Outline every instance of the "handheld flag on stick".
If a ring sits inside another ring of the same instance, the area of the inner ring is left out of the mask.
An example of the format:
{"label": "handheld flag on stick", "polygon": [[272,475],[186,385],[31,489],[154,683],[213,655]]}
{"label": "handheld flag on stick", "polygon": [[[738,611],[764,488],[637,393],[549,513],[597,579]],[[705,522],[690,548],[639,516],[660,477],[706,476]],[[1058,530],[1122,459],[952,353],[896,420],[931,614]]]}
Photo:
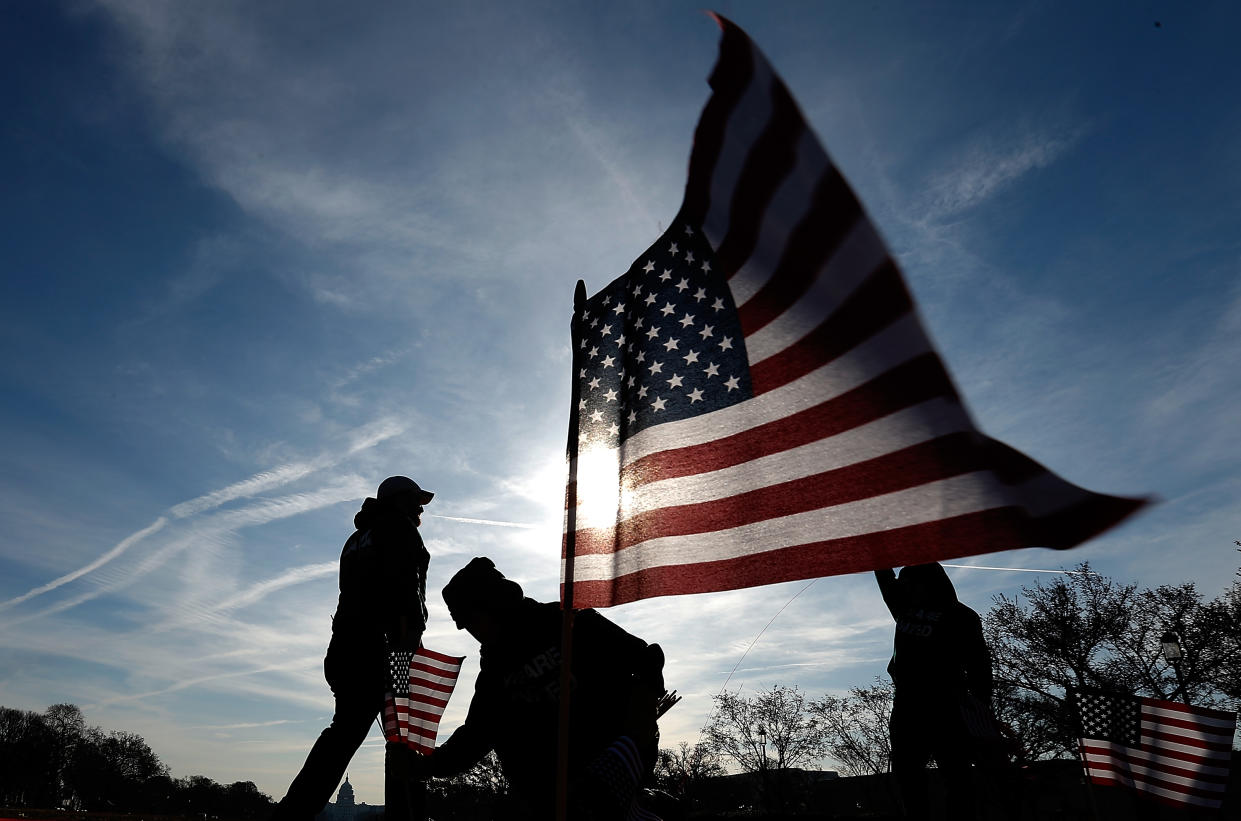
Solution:
{"label": "handheld flag on stick", "polygon": [[920,322],[900,272],[849,186],[823,151],[785,86],[743,31],[717,15],[723,33],[709,100],[696,129],[684,202],[670,229],[619,277],[575,312],[573,420],[579,431],[570,448],[571,482],[565,532],[565,561],[574,563],[573,607],[609,606],[648,597],[721,590],[911,564],[1028,546],[1073,547],[1125,519],[1146,502],[1086,492],[976,429]]}
{"label": "handheld flag on stick", "polygon": [[416,651],[394,651],[389,653],[389,687],[382,712],[384,737],[388,742],[401,743],[423,754],[430,754],[434,749],[439,721],[453,691],[464,658],[445,655],[421,647]]}
{"label": "handheld flag on stick", "polygon": [[1078,722],[1079,748],[1086,774],[1093,784],[1128,787],[1165,803],[1219,809],[1228,785],[1236,714],[1167,701],[1089,690],[1074,690],[1069,695],[1074,715]]}

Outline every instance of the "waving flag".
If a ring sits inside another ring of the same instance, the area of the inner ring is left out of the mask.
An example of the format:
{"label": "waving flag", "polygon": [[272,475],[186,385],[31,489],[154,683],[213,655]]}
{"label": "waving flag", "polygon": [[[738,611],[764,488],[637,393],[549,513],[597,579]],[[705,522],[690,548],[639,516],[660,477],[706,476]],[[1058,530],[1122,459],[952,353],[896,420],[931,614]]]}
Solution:
{"label": "waving flag", "polygon": [[416,651],[397,651],[389,653],[389,687],[382,713],[384,737],[389,742],[402,743],[424,754],[433,752],[439,722],[456,683],[464,657],[447,656],[421,647]]}
{"label": "waving flag", "polygon": [[1079,747],[1087,777],[1095,784],[1125,786],[1168,803],[1213,808],[1220,808],[1228,783],[1237,714],[1160,700],[1085,690],[1069,694],[1079,725]]}
{"label": "waving flag", "polygon": [[565,554],[574,556],[574,606],[607,606],[652,596],[712,591],[916,563],[1026,546],[1071,547],[1120,522],[1145,502],[1086,492],[976,429],[918,318],[901,274],[855,196],[810,131],[791,95],[747,35],[718,16],[723,34],[710,97],[696,130],[684,203],[671,228],[620,277],[587,301],[574,323],[577,440],[571,443]]}

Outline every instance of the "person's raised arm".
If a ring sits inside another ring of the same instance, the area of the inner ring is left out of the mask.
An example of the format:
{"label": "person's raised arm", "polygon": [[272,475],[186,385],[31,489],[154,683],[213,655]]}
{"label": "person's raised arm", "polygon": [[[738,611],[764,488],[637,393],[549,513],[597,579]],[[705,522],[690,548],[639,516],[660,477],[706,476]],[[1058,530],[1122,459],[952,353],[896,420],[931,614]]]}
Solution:
{"label": "person's raised arm", "polygon": [[895,570],[891,568],[883,568],[874,570],[875,576],[885,603],[893,617],[899,620],[903,604]]}

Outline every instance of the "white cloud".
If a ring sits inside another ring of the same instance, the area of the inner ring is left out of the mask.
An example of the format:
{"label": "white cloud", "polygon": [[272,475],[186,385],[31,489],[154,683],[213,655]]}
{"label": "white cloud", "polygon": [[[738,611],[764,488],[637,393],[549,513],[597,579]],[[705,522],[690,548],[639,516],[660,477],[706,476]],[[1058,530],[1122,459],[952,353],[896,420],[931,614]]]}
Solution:
{"label": "white cloud", "polygon": [[970,143],[944,168],[932,175],[928,183],[926,221],[937,223],[979,205],[1032,173],[1049,167],[1078,144],[1086,132],[1081,127],[1065,127],[1057,129],[1032,128],[1015,137],[1001,138],[989,134],[977,137]]}
{"label": "white cloud", "polygon": [[129,548],[162,529],[167,523],[167,518],[161,517],[150,525],[130,535],[91,562],[45,584],[34,588],[21,595],[0,603],[0,610],[4,610],[77,580],[125,553]]}
{"label": "white cloud", "polygon": [[[338,479],[333,487],[261,502],[244,509],[228,511],[217,516],[195,522],[191,534],[169,541],[155,549],[120,578],[116,578],[94,590],[63,601],[45,610],[6,622],[10,625],[61,612],[124,586],[160,566],[170,557],[194,544],[202,544],[214,538],[223,538],[239,528],[256,526],[340,502],[365,496],[368,483],[356,474]],[[326,452],[312,460],[284,465],[173,506],[168,510],[174,521],[191,519],[238,499],[251,497],[295,482],[401,434],[406,426],[393,418],[382,418],[349,432],[344,452]],[[90,575],[129,552],[132,547],[165,529],[170,519],[161,517],[150,525],[133,533],[85,565],[0,604],[0,611],[9,609]]]}
{"label": "white cloud", "polygon": [[[1225,298],[1205,299],[1194,305],[1165,331],[1168,337],[1162,348],[1162,355],[1149,371],[1156,376],[1145,401],[1142,421],[1148,435],[1169,437],[1177,445],[1173,450],[1177,458],[1189,461],[1189,468],[1200,471],[1231,462],[1232,455],[1241,450],[1241,425],[1236,424],[1237,398],[1241,393],[1241,284],[1240,277]],[[1194,340],[1188,346],[1181,341],[1186,334]]]}

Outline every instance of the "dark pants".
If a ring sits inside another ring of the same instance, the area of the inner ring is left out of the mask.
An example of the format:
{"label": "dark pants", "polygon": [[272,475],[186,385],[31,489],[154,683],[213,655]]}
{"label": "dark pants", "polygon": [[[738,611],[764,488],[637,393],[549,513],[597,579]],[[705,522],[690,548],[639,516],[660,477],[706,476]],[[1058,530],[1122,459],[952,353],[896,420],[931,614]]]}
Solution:
{"label": "dark pants", "polygon": [[971,780],[971,744],[968,731],[956,700],[950,696],[935,698],[902,696],[899,691],[895,698],[890,725],[892,768],[908,818],[927,819],[931,817],[927,764],[934,758],[945,789],[945,810],[943,817],[949,819],[972,819],[976,817],[974,792]]}
{"label": "dark pants", "polygon": [[[325,675],[335,697],[335,711],[330,725],[324,729],[312,747],[301,770],[274,811],[271,821],[311,821],[328,803],[344,775],[350,761],[367,736],[384,703],[386,686],[386,650],[373,648],[358,650],[341,637],[335,635],[324,662]],[[385,818],[401,821],[425,818],[424,789],[421,784],[396,784],[385,776]]]}

